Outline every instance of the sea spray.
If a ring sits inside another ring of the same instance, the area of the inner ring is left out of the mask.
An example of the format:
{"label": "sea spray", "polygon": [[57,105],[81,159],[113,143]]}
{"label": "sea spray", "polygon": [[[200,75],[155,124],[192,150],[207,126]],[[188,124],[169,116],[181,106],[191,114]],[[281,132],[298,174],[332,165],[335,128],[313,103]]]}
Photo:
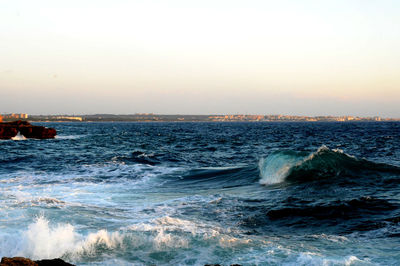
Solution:
{"label": "sea spray", "polygon": [[33,224],[29,225],[28,230],[24,234],[24,241],[26,246],[22,252],[22,255],[29,257],[33,259],[54,258],[61,257],[66,254],[75,251],[80,237],[75,231],[74,227],[70,224],[59,224],[54,227],[49,227],[49,221],[42,216],[39,216]]}
{"label": "sea spray", "polygon": [[38,216],[33,223],[29,225],[27,230],[22,232],[17,241],[12,241],[11,238],[16,236],[7,235],[2,237],[2,242],[7,242],[13,246],[2,246],[0,252],[0,256],[19,256],[28,257],[32,259],[45,259],[63,257],[75,260],[83,256],[89,257],[97,255],[99,249],[113,249],[123,247],[123,236],[118,232],[109,233],[104,229],[93,233],[89,233],[87,236],[77,233],[75,227],[68,223],[52,225],[44,216]]}
{"label": "sea spray", "polygon": [[[153,220],[151,223],[132,225],[117,231],[112,232],[102,229],[95,232],[84,234],[77,232],[75,227],[68,223],[63,223],[53,224],[43,216],[39,216],[27,228],[10,247],[2,246],[0,252],[0,256],[19,256],[28,257],[33,259],[64,258],[72,261],[78,261],[84,258],[88,260],[94,259],[112,253],[118,254],[127,249],[139,251],[145,249],[156,251],[168,251],[182,249],[186,249],[198,241],[206,241],[210,245],[234,246],[241,245],[247,245],[249,240],[229,236],[230,231],[211,224],[202,224],[171,217],[168,216]],[[2,242],[6,242],[11,243],[11,235],[1,238]]]}
{"label": "sea spray", "polygon": [[21,134],[19,130],[17,134],[15,137],[12,137],[12,140],[18,140],[16,141],[22,140],[26,140],[26,137]]}

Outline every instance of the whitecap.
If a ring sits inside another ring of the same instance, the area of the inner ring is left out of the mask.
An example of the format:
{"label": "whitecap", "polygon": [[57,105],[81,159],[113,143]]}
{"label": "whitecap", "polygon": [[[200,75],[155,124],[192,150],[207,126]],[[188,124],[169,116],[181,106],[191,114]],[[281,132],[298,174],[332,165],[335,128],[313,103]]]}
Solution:
{"label": "whitecap", "polygon": [[18,131],[17,135],[14,137],[12,137],[12,140],[17,140],[18,141],[22,140],[26,140],[26,137],[24,136]]}
{"label": "whitecap", "polygon": [[85,135],[57,135],[56,134],[55,139],[66,140],[77,139],[87,136]]}
{"label": "whitecap", "polygon": [[100,230],[85,236],[77,232],[74,226],[68,223],[51,226],[48,220],[42,216],[36,218],[35,222],[29,225],[27,230],[23,232],[20,236],[2,235],[0,239],[2,243],[8,243],[8,246],[0,245],[0,256],[21,256],[28,257],[35,260],[40,259],[63,257],[67,257],[72,259],[76,259],[83,255],[88,255],[95,254],[99,246],[112,249],[123,245],[123,236],[118,232],[109,233],[105,230]]}

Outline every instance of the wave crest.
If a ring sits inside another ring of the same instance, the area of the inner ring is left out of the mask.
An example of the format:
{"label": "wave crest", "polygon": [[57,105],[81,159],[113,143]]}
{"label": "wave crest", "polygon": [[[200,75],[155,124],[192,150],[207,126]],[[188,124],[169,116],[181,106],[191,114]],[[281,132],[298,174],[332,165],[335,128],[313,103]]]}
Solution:
{"label": "wave crest", "polygon": [[360,172],[369,171],[382,172],[400,172],[400,168],[395,166],[372,162],[349,155],[338,149],[330,149],[324,145],[319,148],[316,152],[309,154],[303,152],[287,151],[278,151],[273,153],[265,159],[263,158],[259,161],[260,179],[260,184],[267,185],[280,183],[287,180],[296,181],[302,181],[341,176],[359,176]]}
{"label": "wave crest", "polygon": [[[41,216],[31,223],[28,227],[20,236],[0,234],[0,256],[21,256],[35,259],[62,258],[71,262],[84,262],[89,263],[98,261],[105,258],[110,254],[115,254],[123,260],[130,258],[121,254],[134,252],[143,261],[155,262],[153,264],[169,264],[169,259],[163,257],[164,252],[169,252],[179,250],[183,251],[201,241],[205,242],[209,246],[216,246],[231,247],[249,244],[249,239],[231,236],[231,229],[221,228],[212,223],[203,223],[166,216],[155,219],[148,222],[135,224],[127,227],[120,228],[112,232],[102,229],[89,233],[83,233],[77,232],[76,227],[68,223],[51,224],[45,217]],[[153,257],[149,257],[149,253],[153,254]]]}

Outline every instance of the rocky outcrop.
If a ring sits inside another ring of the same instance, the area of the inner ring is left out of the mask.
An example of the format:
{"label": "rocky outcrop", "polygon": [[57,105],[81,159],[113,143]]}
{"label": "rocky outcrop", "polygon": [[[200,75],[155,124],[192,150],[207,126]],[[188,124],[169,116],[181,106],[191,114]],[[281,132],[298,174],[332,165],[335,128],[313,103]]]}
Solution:
{"label": "rocky outcrop", "polygon": [[13,257],[11,258],[7,257],[3,257],[0,263],[0,266],[73,266],[75,265],[66,262],[61,259],[57,258],[58,259],[50,259],[33,261],[27,258],[21,257]]}
{"label": "rocky outcrop", "polygon": [[35,262],[29,259],[21,257],[12,257],[14,258],[3,257],[0,263],[1,266],[24,266],[22,265],[31,266],[36,266],[39,265]]}
{"label": "rocky outcrop", "polygon": [[63,259],[57,258],[55,259],[48,259],[34,261],[39,265],[37,266],[76,266],[74,265],[69,263],[62,260]]}
{"label": "rocky outcrop", "polygon": [[45,139],[50,139],[55,137],[57,133],[55,129],[51,128],[47,128],[42,126],[33,126],[28,122],[19,120],[19,121],[10,122],[4,123],[0,123],[0,139],[10,139],[16,136],[18,132],[26,138]]}
{"label": "rocky outcrop", "polygon": [[4,123],[0,123],[0,139],[10,139],[14,137],[18,134],[18,129],[15,127],[7,126],[3,126]]}

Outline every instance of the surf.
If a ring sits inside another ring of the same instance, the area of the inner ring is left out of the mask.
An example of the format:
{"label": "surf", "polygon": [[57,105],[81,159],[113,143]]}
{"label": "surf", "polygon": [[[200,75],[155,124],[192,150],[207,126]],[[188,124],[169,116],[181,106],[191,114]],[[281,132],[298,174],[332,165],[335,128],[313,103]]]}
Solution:
{"label": "surf", "polygon": [[345,153],[341,150],[337,149],[330,149],[324,145],[315,152],[309,153],[287,150],[274,152],[266,158],[260,159],[259,166],[260,178],[259,183],[263,185],[268,185],[281,183],[287,181],[305,181],[346,176],[350,177],[359,176],[364,172],[372,172],[376,173],[385,172],[400,173],[400,168],[396,166],[369,161],[365,159],[360,159]]}
{"label": "surf", "polygon": [[20,132],[19,130],[16,136],[11,138],[13,140],[18,140],[16,141],[22,140],[26,140],[26,137],[20,133]]}

